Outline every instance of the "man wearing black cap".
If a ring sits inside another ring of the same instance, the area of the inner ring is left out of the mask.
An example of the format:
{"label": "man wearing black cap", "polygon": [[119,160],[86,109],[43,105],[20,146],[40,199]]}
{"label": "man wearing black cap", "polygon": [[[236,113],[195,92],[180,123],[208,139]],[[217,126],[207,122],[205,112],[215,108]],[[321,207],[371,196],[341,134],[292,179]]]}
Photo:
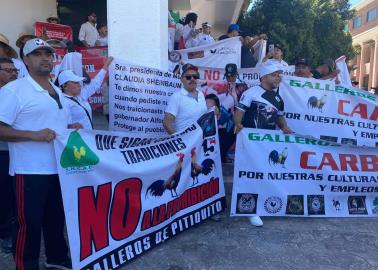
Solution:
{"label": "man wearing black cap", "polygon": [[280,68],[288,67],[288,63],[283,60],[283,53],[282,46],[279,44],[274,44],[274,49],[271,51],[269,51],[262,61],[265,64],[274,65]]}
{"label": "man wearing black cap", "polygon": [[294,76],[308,78],[312,78],[312,74],[307,60],[306,58],[301,58],[297,60],[295,64],[295,69]]}
{"label": "man wearing black cap", "polygon": [[200,116],[207,111],[206,101],[203,93],[197,90],[197,81],[199,78],[198,68],[190,64],[185,64],[182,68],[181,83],[182,81],[182,89],[174,93],[170,98],[167,105],[163,122],[163,126],[168,134],[173,134],[185,129],[200,118]]}

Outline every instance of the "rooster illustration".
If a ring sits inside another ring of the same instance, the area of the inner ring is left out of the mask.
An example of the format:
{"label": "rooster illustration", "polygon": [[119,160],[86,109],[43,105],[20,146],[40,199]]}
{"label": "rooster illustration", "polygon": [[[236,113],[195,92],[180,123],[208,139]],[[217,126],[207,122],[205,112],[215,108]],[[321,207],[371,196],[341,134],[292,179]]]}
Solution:
{"label": "rooster illustration", "polygon": [[83,147],[84,146],[80,147],[80,151],[76,146],[73,146],[73,150],[74,148],[73,153],[75,158],[78,162],[81,158],[81,157],[85,156],[86,152],[85,148]]}
{"label": "rooster illustration", "polygon": [[146,199],[148,194],[149,194],[155,197],[159,197],[163,195],[166,189],[170,190],[172,197],[176,197],[178,196],[176,190],[177,187],[180,180],[184,155],[183,153],[179,153],[175,155],[179,157],[174,173],[165,181],[163,180],[158,180],[152,183],[148,188],[146,192]]}
{"label": "rooster illustration", "polygon": [[193,182],[192,186],[198,184],[198,177],[201,173],[205,175],[208,175],[215,167],[215,162],[211,159],[206,159],[200,164],[196,163],[196,147],[194,147],[191,151],[191,176],[193,180]]}
{"label": "rooster illustration", "polygon": [[307,106],[313,108],[318,108],[320,112],[324,112],[322,111],[324,104],[325,106],[326,100],[327,95],[323,95],[319,100],[316,96],[311,96],[308,101]]}
{"label": "rooster illustration", "polygon": [[336,211],[340,211],[340,202],[337,200],[333,200],[333,206],[335,207]]}
{"label": "rooster illustration", "polygon": [[278,152],[279,151],[273,150],[269,155],[269,164],[273,163],[274,164],[281,164],[283,168],[285,168],[284,164],[286,160],[288,155],[288,150],[286,146],[280,155]]}

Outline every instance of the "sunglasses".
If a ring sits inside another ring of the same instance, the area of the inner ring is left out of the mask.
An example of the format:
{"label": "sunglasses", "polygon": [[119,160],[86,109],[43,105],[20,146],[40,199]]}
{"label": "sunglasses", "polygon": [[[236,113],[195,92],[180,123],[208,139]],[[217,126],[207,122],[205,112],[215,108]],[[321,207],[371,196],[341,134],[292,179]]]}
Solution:
{"label": "sunglasses", "polygon": [[19,71],[19,69],[5,68],[0,68],[0,70],[2,70],[8,73],[18,73]]}
{"label": "sunglasses", "polygon": [[195,75],[187,75],[183,77],[187,80],[195,79],[196,80],[200,78],[198,74],[193,74]]}

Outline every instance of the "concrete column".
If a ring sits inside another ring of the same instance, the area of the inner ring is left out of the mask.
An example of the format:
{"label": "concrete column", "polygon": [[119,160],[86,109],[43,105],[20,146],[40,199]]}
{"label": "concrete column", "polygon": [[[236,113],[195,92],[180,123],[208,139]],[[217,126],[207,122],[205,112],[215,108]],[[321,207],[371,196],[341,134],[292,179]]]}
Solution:
{"label": "concrete column", "polygon": [[358,81],[359,81],[360,68],[361,58],[361,53],[359,53],[356,57],[356,67],[357,65],[355,80]]}
{"label": "concrete column", "polygon": [[377,73],[378,65],[377,60],[378,62],[378,38],[375,38],[374,47],[374,52],[373,67],[373,71],[372,75],[373,79],[372,80],[372,85],[370,86],[376,87],[378,82],[378,77],[377,79],[378,74]]}
{"label": "concrete column", "polygon": [[361,44],[361,52],[359,68],[359,88],[363,89],[362,88],[364,75],[365,75],[365,58],[364,60],[365,52],[365,45],[363,44]]}
{"label": "concrete column", "polygon": [[368,90],[370,90],[373,85],[372,86],[374,75],[374,67],[375,49],[375,44],[370,44],[369,43],[368,48],[370,51],[370,58],[369,63],[370,61],[369,75]]}
{"label": "concrete column", "polygon": [[108,24],[109,55],[126,60],[135,64],[167,70],[168,66],[168,0],[107,0]]}

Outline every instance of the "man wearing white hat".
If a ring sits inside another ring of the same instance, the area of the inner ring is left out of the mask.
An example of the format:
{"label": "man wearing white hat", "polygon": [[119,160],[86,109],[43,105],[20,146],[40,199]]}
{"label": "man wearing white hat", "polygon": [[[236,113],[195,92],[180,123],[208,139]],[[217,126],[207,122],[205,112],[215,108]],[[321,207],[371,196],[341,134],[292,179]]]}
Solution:
{"label": "man wearing white hat", "polygon": [[[24,53],[24,60],[29,70],[29,76],[9,83],[0,90],[0,140],[8,142],[10,157],[9,174],[16,177],[14,182],[17,205],[17,212],[16,235],[14,241],[14,257],[17,269],[39,269],[40,242],[42,228],[44,238],[46,258],[45,268],[71,269],[71,263],[68,257],[68,250],[63,233],[64,229],[64,216],[61,192],[59,182],[56,159],[52,142],[55,138],[57,133],[66,129],[70,121],[68,113],[62,105],[63,96],[59,88],[55,87],[48,79],[53,66],[53,57],[54,49],[42,39],[37,38],[27,41],[23,49]],[[79,127],[77,124],[70,127]]]}
{"label": "man wearing white hat", "polygon": [[[194,37],[190,39],[186,42],[186,48],[194,47],[199,46],[210,44],[214,43],[215,41],[213,37],[211,35],[212,25],[206,22],[202,24],[202,29],[201,29],[194,31]],[[198,32],[201,31],[203,32]]]}
{"label": "man wearing white hat", "polygon": [[[260,85],[252,87],[244,92],[238,104],[234,115],[235,129],[235,133],[237,133],[244,127],[275,130],[277,125],[284,133],[292,133],[291,129],[288,127],[283,113],[284,109],[284,103],[280,95],[274,90],[278,88],[281,81],[282,71],[275,65],[264,64],[266,65],[261,65],[260,72]],[[263,222],[259,216],[250,217],[251,224],[255,226],[262,226]]]}

